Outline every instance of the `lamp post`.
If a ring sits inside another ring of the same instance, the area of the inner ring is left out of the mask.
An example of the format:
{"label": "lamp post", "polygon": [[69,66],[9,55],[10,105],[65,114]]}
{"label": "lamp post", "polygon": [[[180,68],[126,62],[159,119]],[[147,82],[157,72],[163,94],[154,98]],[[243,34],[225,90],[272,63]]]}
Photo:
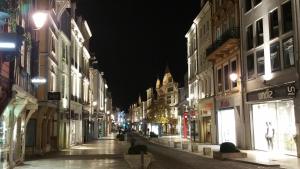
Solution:
{"label": "lamp post", "polygon": [[190,125],[189,124],[190,137],[191,141],[193,137],[194,142],[196,140],[195,131],[196,131],[195,128],[195,122],[194,115],[192,113],[193,109],[194,111],[192,104],[194,98],[194,94],[190,94],[190,95],[187,99],[187,100],[189,103],[187,107],[187,109],[189,117]]}

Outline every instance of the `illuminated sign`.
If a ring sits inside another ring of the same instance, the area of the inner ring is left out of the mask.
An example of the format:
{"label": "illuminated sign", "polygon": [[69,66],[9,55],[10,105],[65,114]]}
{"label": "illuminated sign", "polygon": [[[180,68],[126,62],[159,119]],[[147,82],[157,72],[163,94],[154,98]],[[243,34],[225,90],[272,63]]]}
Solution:
{"label": "illuminated sign", "polygon": [[288,83],[290,84],[286,84],[279,86],[277,86],[265,89],[252,92],[247,93],[247,101],[257,101],[268,100],[284,98],[291,98],[296,96],[296,90],[295,83]]}

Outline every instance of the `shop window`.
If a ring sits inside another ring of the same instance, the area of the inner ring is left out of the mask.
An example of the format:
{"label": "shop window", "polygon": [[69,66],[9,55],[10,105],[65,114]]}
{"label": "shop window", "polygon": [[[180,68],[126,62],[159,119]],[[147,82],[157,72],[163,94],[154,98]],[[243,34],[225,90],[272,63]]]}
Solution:
{"label": "shop window", "polygon": [[264,50],[259,50],[261,51],[256,52],[257,64],[257,74],[260,75],[264,74],[264,68],[265,70],[264,65]]}
{"label": "shop window", "polygon": [[270,48],[270,52],[271,66],[271,70],[274,71],[275,71],[280,69],[280,51],[279,42],[277,42],[272,44],[271,44]]}
{"label": "shop window", "polygon": [[224,67],[224,88],[225,90],[229,90],[229,67],[230,66],[226,65]]}
{"label": "shop window", "polygon": [[248,25],[247,32],[247,38],[246,36],[247,44],[247,50],[249,50],[253,48],[253,27],[251,24],[249,27]]}
{"label": "shop window", "polygon": [[[235,60],[233,61],[231,61],[231,73],[237,73],[237,61]],[[238,87],[237,86],[237,81],[233,81],[235,82],[231,82],[232,88]]]}
{"label": "shop window", "polygon": [[261,46],[259,45],[263,44],[264,41],[263,36],[263,20],[261,19],[257,21],[256,24],[256,46]]}
{"label": "shop window", "polygon": [[217,74],[218,80],[217,78],[218,85],[217,83],[218,87],[218,92],[222,92],[222,86],[223,88],[222,81],[222,68],[221,68],[219,69],[218,69]]}
{"label": "shop window", "polygon": [[245,4],[245,12],[249,11],[252,7],[251,0],[244,0]]}
{"label": "shop window", "polygon": [[255,55],[251,54],[247,56],[247,71],[248,79],[254,78],[253,77],[255,72],[254,71],[254,56]]}
{"label": "shop window", "polygon": [[293,37],[289,37],[291,38],[288,38],[284,40],[283,41],[282,45],[283,55],[284,67],[287,68],[295,65],[294,54]]}
{"label": "shop window", "polygon": [[[257,4],[261,3],[262,0],[253,0],[254,6],[259,5]],[[250,1],[251,0],[249,0],[249,1]]]}
{"label": "shop window", "polygon": [[272,38],[278,37],[279,33],[279,29],[278,16],[278,11],[277,9],[273,11],[269,14],[269,19],[270,35],[270,39],[274,39]]}
{"label": "shop window", "polygon": [[282,5],[282,19],[283,23],[282,25],[283,29],[283,33],[285,33],[291,31],[293,28],[292,13],[291,5],[291,1],[288,2]]}

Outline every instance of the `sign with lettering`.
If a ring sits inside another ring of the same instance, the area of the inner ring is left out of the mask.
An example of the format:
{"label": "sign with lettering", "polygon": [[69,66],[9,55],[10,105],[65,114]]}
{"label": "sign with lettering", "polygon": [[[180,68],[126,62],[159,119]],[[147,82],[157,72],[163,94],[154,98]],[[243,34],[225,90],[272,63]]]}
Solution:
{"label": "sign with lettering", "polygon": [[296,90],[295,83],[289,83],[291,84],[286,84],[279,86],[277,86],[261,90],[247,93],[247,101],[260,101],[277,99],[286,98],[291,98],[296,96]]}

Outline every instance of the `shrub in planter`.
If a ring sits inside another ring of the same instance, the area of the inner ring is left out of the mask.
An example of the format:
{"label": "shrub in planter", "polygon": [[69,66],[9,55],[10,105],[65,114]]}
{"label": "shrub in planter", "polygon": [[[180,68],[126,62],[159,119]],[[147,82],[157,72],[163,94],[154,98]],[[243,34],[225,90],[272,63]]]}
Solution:
{"label": "shrub in planter", "polygon": [[128,154],[141,154],[141,152],[144,152],[144,154],[147,154],[147,146],[145,145],[134,145],[136,146],[131,146],[128,150]]}
{"label": "shrub in planter", "polygon": [[124,134],[119,134],[115,137],[118,137],[116,138],[120,140],[118,141],[124,141],[125,139]]}
{"label": "shrub in planter", "polygon": [[221,144],[220,147],[220,152],[223,153],[231,153],[240,152],[240,151],[233,143],[229,142],[225,142]]}
{"label": "shrub in planter", "polygon": [[158,138],[158,135],[153,132],[150,132],[150,137]]}

